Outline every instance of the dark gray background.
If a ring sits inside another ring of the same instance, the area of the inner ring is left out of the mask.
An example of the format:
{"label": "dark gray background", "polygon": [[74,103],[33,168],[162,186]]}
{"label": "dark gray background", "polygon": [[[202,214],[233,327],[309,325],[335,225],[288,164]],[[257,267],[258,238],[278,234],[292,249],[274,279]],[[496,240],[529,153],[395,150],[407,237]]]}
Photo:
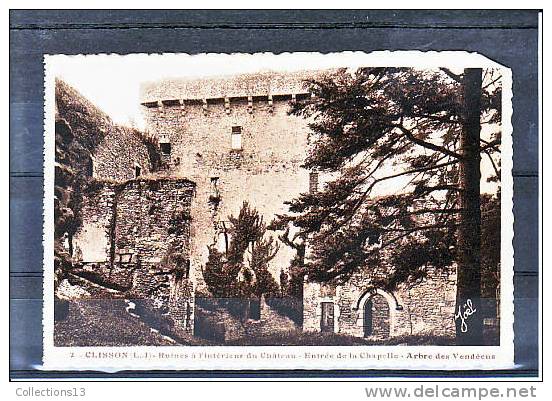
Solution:
{"label": "dark gray background", "polygon": [[[43,54],[144,53],[178,52],[193,53],[216,52],[280,52],[303,51],[334,52],[348,50],[370,51],[379,50],[465,50],[478,52],[513,69],[513,104],[515,252],[515,353],[518,370],[496,372],[378,372],[374,371],[294,372],[151,372],[145,376],[227,377],[234,376],[274,377],[353,376],[489,376],[538,375],[538,319],[540,315],[538,300],[538,164],[539,160],[538,145],[538,11],[485,11],[304,11],[250,11],[116,10],[66,10],[34,11],[10,10],[10,354],[11,378],[44,377],[103,377],[108,375],[91,372],[75,373],[52,373],[35,371],[34,365],[40,364],[42,352],[42,278],[43,114]],[[126,372],[118,376],[131,377],[141,373]]]}

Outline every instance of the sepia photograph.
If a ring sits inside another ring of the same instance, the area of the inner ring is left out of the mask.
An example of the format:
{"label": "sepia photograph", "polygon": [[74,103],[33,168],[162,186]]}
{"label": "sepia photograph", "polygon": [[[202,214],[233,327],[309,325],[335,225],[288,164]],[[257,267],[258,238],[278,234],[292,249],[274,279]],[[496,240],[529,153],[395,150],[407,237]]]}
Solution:
{"label": "sepia photograph", "polygon": [[511,78],[507,69],[474,54],[452,52],[455,57],[402,52],[401,56],[388,52],[379,56],[355,53],[221,54],[48,56],[46,60],[46,171],[52,171],[51,181],[45,180],[45,209],[54,211],[46,221],[45,271],[52,281],[45,284],[45,338],[53,353],[90,349],[96,357],[103,347],[113,354],[125,349],[214,350],[270,348],[274,358],[309,366],[304,347],[369,350],[410,349],[447,352],[459,345],[499,354],[501,346],[512,349],[511,140],[510,112]]}

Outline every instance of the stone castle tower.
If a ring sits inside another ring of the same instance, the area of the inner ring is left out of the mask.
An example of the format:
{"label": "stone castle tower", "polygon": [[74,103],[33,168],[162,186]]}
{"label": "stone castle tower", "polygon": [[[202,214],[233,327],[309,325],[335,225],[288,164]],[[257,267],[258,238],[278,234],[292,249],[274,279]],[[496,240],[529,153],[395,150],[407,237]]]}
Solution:
{"label": "stone castle tower", "polygon": [[[243,202],[247,202],[262,214],[267,225],[278,214],[286,213],[284,201],[292,199],[301,193],[308,192],[313,176],[300,167],[306,155],[308,124],[303,118],[288,115],[290,103],[311,95],[304,89],[304,80],[313,75],[305,73],[260,73],[248,75],[192,80],[166,80],[144,84],[141,89],[141,99],[148,132],[158,138],[163,158],[166,163],[168,176],[185,177],[196,183],[196,195],[192,203],[191,254],[191,274],[201,288],[202,282],[201,268],[208,259],[208,246],[215,243],[223,250],[228,239],[226,232],[228,215],[237,215]],[[286,269],[295,252],[282,244],[276,257],[271,262],[270,268],[277,281],[281,270]]]}

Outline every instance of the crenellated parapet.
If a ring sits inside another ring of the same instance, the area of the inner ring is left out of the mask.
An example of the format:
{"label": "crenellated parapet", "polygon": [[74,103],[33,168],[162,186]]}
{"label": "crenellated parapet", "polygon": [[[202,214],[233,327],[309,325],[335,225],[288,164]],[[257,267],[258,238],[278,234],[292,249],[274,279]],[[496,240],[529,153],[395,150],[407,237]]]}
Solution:
{"label": "crenellated parapet", "polygon": [[211,105],[222,104],[228,114],[233,104],[246,104],[249,112],[253,112],[253,103],[263,103],[269,106],[269,112],[274,103],[280,101],[294,101],[312,96],[307,89],[308,85],[307,80],[332,72],[332,69],[320,72],[306,71],[284,73],[268,72],[196,79],[165,79],[153,82],[144,83],[141,87],[140,94],[140,103],[147,108],[157,108],[161,113],[164,107],[179,107],[183,110],[189,105],[201,104],[205,110]]}

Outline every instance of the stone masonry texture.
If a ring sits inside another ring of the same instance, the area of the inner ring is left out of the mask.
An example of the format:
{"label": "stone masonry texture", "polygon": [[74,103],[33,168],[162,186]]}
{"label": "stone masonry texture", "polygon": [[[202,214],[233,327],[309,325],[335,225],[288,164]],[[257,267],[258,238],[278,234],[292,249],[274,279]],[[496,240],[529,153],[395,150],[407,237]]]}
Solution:
{"label": "stone masonry texture", "polygon": [[106,136],[94,153],[92,163],[93,177],[100,180],[110,180],[123,181],[135,178],[135,168],[139,166],[141,175],[148,175],[151,171],[151,167],[147,148],[139,134],[133,130],[120,128],[116,131]]}
{"label": "stone masonry texture", "polygon": [[[219,227],[232,215],[237,216],[244,200],[259,211],[267,225],[278,214],[287,212],[285,202],[309,190],[309,172],[301,167],[306,151],[308,127],[303,118],[288,115],[290,97],[269,104],[267,99],[253,99],[251,110],[246,99],[230,100],[230,108],[226,111],[224,102],[217,99],[210,100],[206,112],[200,102],[185,103],[183,108],[178,105],[144,108],[145,115],[149,132],[168,139],[171,144],[171,164],[167,174],[171,176],[185,176],[197,184],[196,196],[192,206],[192,273],[200,287],[202,282],[201,268],[207,260],[208,246],[216,242]],[[295,252],[281,243],[280,249],[270,268],[275,278],[279,278],[279,272],[287,267]],[[232,149],[232,127],[241,126],[241,150]],[[217,205],[210,201],[215,194],[220,198]],[[216,180],[217,194],[213,192],[212,180]]]}
{"label": "stone masonry texture", "polygon": [[83,227],[74,238],[75,247],[81,256],[83,268],[91,274],[96,273],[108,286],[129,291],[136,297],[154,298],[180,323],[191,330],[190,322],[193,322],[193,286],[189,282],[185,265],[183,275],[177,278],[174,272],[165,267],[162,261],[171,252],[178,252],[189,260],[190,242],[190,208],[196,185],[189,180],[160,178],[131,180],[120,183],[99,182],[85,195],[82,213],[84,222]]}
{"label": "stone masonry texture", "polygon": [[383,338],[391,336],[423,335],[446,336],[454,336],[455,330],[453,318],[454,314],[456,287],[456,271],[452,267],[444,270],[429,269],[427,277],[417,283],[410,285],[402,285],[393,292],[387,292],[373,287],[368,276],[360,273],[352,277],[347,283],[337,286],[334,296],[323,290],[324,285],[307,281],[304,285],[304,312],[303,329],[307,331],[320,331],[322,318],[321,302],[334,302],[336,311],[335,316],[334,332],[361,337],[365,336],[365,325],[370,325],[365,320],[365,307],[371,305],[372,309],[372,330],[367,337],[372,338]]}

